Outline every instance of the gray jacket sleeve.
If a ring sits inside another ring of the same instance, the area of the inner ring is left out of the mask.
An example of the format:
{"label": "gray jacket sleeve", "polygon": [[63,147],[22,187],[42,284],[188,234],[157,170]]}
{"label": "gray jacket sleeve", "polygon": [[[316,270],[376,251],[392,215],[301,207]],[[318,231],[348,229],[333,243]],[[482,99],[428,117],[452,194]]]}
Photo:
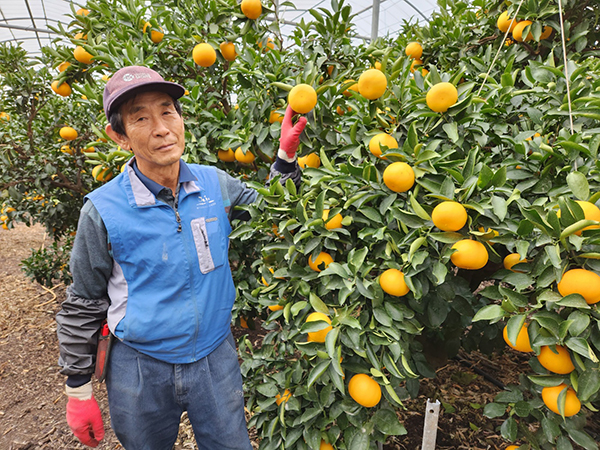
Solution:
{"label": "gray jacket sleeve", "polygon": [[99,214],[92,203],[88,201],[82,208],[70,262],[70,267],[73,277],[73,283],[67,290],[67,297],[57,315],[57,332],[59,344],[59,363],[62,373],[69,376],[90,374],[94,372],[97,335],[102,322],[106,316],[109,304],[107,285],[112,269],[112,257],[110,253],[107,232]]}

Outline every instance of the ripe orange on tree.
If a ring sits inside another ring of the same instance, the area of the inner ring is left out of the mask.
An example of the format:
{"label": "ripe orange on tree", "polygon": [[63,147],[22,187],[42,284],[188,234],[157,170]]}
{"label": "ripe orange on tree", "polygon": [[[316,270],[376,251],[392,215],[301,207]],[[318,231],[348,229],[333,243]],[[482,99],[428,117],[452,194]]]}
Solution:
{"label": "ripe orange on tree", "polygon": [[103,182],[109,181],[113,176],[112,171],[109,167],[105,167],[101,165],[96,165],[92,170],[92,177],[98,181]]}
{"label": "ripe orange on tree", "polygon": [[553,30],[552,27],[548,26],[544,26],[542,33],[540,37],[540,40],[544,40],[549,38],[552,33]]}
{"label": "ripe orange on tree", "polygon": [[419,59],[414,59],[411,63],[410,70],[413,74],[416,69],[416,66],[421,66],[423,65],[423,61]]}
{"label": "ripe orange on tree", "polygon": [[477,270],[483,268],[487,263],[489,256],[484,244],[478,241],[467,239],[463,239],[452,245],[452,249],[456,249],[456,252],[452,253],[451,260],[454,265],[460,268],[470,270]]}
{"label": "ripe orange on tree", "polygon": [[333,260],[332,256],[326,252],[320,252],[314,260],[309,254],[308,263],[309,267],[313,270],[319,272],[322,270],[318,267],[322,264],[324,264],[326,269]]}
{"label": "ripe orange on tree", "polygon": [[282,305],[277,304],[273,305],[268,305],[268,309],[272,311],[278,311],[284,309],[284,306]]}
{"label": "ripe orange on tree", "polygon": [[386,270],[380,275],[379,279],[379,283],[383,291],[393,296],[400,297],[406,295],[410,291],[405,281],[404,273],[397,269],[391,268]]}
{"label": "ripe orange on tree", "polygon": [[372,154],[381,158],[382,152],[381,146],[387,146],[389,149],[394,148],[398,148],[398,143],[396,139],[390,135],[386,133],[379,133],[371,138],[369,142],[369,149]]}
{"label": "ripe orange on tree", "polygon": [[[307,333],[307,342],[315,342],[324,343],[326,338],[327,333],[332,330],[332,326],[328,326],[320,330]],[[306,318],[306,322],[320,321],[324,321],[331,325],[331,319],[326,315],[322,313],[318,312],[313,312]]]}
{"label": "ripe orange on tree", "polygon": [[505,11],[498,17],[497,22],[497,26],[500,31],[504,33],[508,30],[508,31],[512,32],[519,21],[516,19],[512,20],[507,11]]}
{"label": "ripe orange on tree", "polygon": [[[274,43],[272,38],[268,36],[266,44],[266,49],[265,51],[273,50],[275,47],[275,43]],[[263,42],[259,40],[258,45],[259,49],[262,49],[263,45]]]}
{"label": "ripe orange on tree", "polygon": [[348,386],[348,391],[351,397],[360,405],[366,407],[373,407],[377,405],[381,398],[381,386],[372,378],[365,374],[355,374],[350,380]]}
{"label": "ripe orange on tree", "polygon": [[327,443],[323,440],[322,439],[320,445],[319,450],[334,450],[334,448],[331,444]]}
{"label": "ripe orange on tree", "polygon": [[329,209],[324,209],[323,211],[322,218],[325,223],[324,222],[325,227],[329,230],[340,228],[342,228],[342,222],[343,218],[341,214],[339,213],[334,216],[329,220],[328,221],[329,215]]}
{"label": "ripe orange on tree", "polygon": [[51,87],[54,92],[59,95],[63,97],[67,97],[67,96],[71,95],[72,92],[71,88],[68,83],[64,82],[59,85],[59,82],[60,81],[56,80],[52,82]]}
{"label": "ripe orange on tree", "polygon": [[519,448],[519,446],[517,445],[510,445],[506,447],[505,450],[515,450]]}
{"label": "ripe orange on tree", "polygon": [[243,14],[248,18],[254,20],[260,16],[262,12],[262,5],[260,0],[242,0],[241,5],[241,9]]}
{"label": "ripe orange on tree", "polygon": [[525,259],[521,259],[519,253],[511,253],[504,258],[503,263],[505,269],[510,270],[514,272],[518,272],[520,271],[513,270],[512,267],[517,264],[527,262],[527,260]]}
{"label": "ripe orange on tree", "polygon": [[235,152],[235,158],[238,162],[246,164],[250,164],[254,162],[255,158],[255,156],[250,150],[246,150],[245,155],[241,147],[238,147]]}
{"label": "ripe orange on tree", "polygon": [[[600,209],[594,203],[587,201],[576,200],[576,203],[580,206],[584,213],[584,219],[589,220],[600,221]],[[575,233],[577,235],[581,235],[582,231],[600,228],[600,225],[591,225],[580,230]],[[560,211],[556,214],[560,217]]]}
{"label": "ripe orange on tree", "polygon": [[395,192],[406,192],[414,185],[415,177],[413,169],[406,163],[402,162],[395,162],[386,167],[383,174],[383,180],[385,185],[391,190]]}
{"label": "ripe orange on tree", "polygon": [[570,417],[577,414],[581,408],[581,404],[574,390],[563,383],[553,387],[546,387],[542,389],[542,399],[547,407],[556,414],[561,414],[558,405],[558,398],[561,392],[565,389],[567,389],[564,408],[564,417]]}
{"label": "ripe orange on tree", "polygon": [[276,398],[276,404],[279,406],[282,402],[286,402],[290,399],[292,395],[290,391],[287,389],[286,388],[282,396],[282,394],[277,394],[275,398]]}
{"label": "ripe orange on tree", "polygon": [[433,222],[436,227],[443,231],[457,231],[464,227],[468,219],[468,215],[464,206],[457,202],[453,201],[443,201],[434,208],[431,216]]}
{"label": "ripe orange on tree", "polygon": [[344,85],[349,83],[354,82],[353,84],[350,85],[347,89],[343,91],[343,95],[347,97],[349,97],[352,95],[350,91],[353,91],[358,92],[358,83],[355,82],[351,79],[344,81]]}
{"label": "ripe orange on tree", "polygon": [[210,44],[206,43],[200,43],[195,46],[193,50],[192,55],[194,62],[200,66],[204,67],[208,67],[215,63],[217,57],[214,48]]}
{"label": "ripe orange on tree", "polygon": [[237,55],[235,47],[235,44],[232,42],[222,42],[220,45],[220,50],[223,57],[225,59],[228,61],[233,61],[235,60]]}
{"label": "ripe orange on tree", "polygon": [[537,357],[538,360],[543,367],[552,372],[559,374],[570,374],[575,368],[572,362],[569,351],[564,347],[556,344],[556,354],[549,345],[541,347],[540,353]]}
{"label": "ripe orange on tree", "polygon": [[88,65],[92,63],[93,55],[88,52],[81,46],[77,46],[74,50],[73,54],[76,60],[81,63]]}
{"label": "ripe orange on tree", "polygon": [[518,334],[516,343],[514,344],[509,340],[507,330],[507,326],[504,327],[503,332],[503,337],[506,343],[512,348],[519,351],[524,352],[532,352],[533,350],[531,346],[529,337],[527,329],[528,325],[526,322],[521,328]]}
{"label": "ripe orange on tree", "polygon": [[387,79],[384,73],[376,69],[368,69],[360,75],[358,82],[358,92],[364,97],[370,100],[374,100],[379,98],[385,93],[387,86]]}
{"label": "ripe orange on tree", "polygon": [[320,157],[315,153],[311,153],[309,154],[298,158],[298,163],[301,168],[309,167],[316,168],[320,167],[321,163]]}
{"label": "ripe orange on tree", "polygon": [[406,55],[413,59],[418,60],[420,59],[423,53],[423,49],[420,43],[418,42],[412,42],[407,45],[407,46],[405,50]]}
{"label": "ripe orange on tree", "polygon": [[531,32],[529,32],[527,36],[524,38],[522,34],[524,30],[527,26],[532,25],[532,22],[528,20],[525,20],[520,22],[516,25],[512,31],[512,35],[514,40],[519,42],[523,42],[525,40],[533,40],[533,36]]}
{"label": "ripe orange on tree", "polygon": [[301,114],[305,114],[311,111],[315,106],[317,102],[317,94],[313,87],[305,83],[301,83],[293,87],[288,94],[288,102],[293,111]]}
{"label": "ripe orange on tree", "polygon": [[600,276],[594,272],[584,269],[579,268],[569,270],[563,274],[561,281],[558,284],[558,290],[561,295],[565,296],[576,293],[582,295],[588,304],[594,304],[600,302]]}
{"label": "ripe orange on tree", "polygon": [[78,135],[77,131],[73,128],[69,126],[65,126],[60,129],[59,133],[60,135],[63,139],[71,141],[76,139]]}
{"label": "ripe orange on tree", "polygon": [[59,65],[57,68],[58,71],[61,72],[65,71],[71,64],[70,62],[66,61],[65,61],[60,64]]}
{"label": "ripe orange on tree", "polygon": [[432,87],[426,94],[426,103],[431,110],[435,112],[445,112],[458,101],[458,93],[456,87],[452,84],[448,82],[440,82]]}
{"label": "ripe orange on tree", "polygon": [[285,116],[279,113],[275,110],[272,110],[270,113],[269,119],[269,123],[273,124],[271,123],[277,122],[282,123]]}
{"label": "ripe orange on tree", "polygon": [[146,33],[147,28],[150,27],[151,28],[150,37],[151,41],[156,44],[160,43],[163,40],[164,34],[163,30],[160,26],[160,31],[153,29],[152,28],[152,26],[149,21],[144,24],[143,31],[143,33]]}
{"label": "ripe orange on tree", "polygon": [[218,150],[218,157],[221,161],[226,162],[232,162],[236,160],[234,151],[230,148],[227,150]]}
{"label": "ripe orange on tree", "polygon": [[0,120],[9,121],[10,119],[10,115],[4,111],[3,111],[1,112],[0,113]]}

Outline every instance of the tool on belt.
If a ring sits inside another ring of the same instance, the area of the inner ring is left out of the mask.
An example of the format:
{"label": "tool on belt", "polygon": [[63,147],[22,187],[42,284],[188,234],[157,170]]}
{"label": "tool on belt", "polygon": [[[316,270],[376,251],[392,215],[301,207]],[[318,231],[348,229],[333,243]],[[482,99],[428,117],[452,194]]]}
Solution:
{"label": "tool on belt", "polygon": [[98,339],[96,360],[95,371],[95,375],[99,382],[103,382],[106,376],[108,360],[112,343],[114,336],[110,331],[106,320],[104,320],[101,326]]}

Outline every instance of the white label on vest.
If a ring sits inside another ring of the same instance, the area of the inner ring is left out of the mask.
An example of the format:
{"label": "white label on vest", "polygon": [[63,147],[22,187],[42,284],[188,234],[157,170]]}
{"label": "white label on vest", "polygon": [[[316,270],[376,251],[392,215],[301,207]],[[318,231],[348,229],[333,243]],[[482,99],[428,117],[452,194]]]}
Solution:
{"label": "white label on vest", "polygon": [[215,267],[211,253],[208,238],[206,227],[205,217],[200,217],[191,221],[192,231],[197,252],[201,272],[205,274],[215,269]]}

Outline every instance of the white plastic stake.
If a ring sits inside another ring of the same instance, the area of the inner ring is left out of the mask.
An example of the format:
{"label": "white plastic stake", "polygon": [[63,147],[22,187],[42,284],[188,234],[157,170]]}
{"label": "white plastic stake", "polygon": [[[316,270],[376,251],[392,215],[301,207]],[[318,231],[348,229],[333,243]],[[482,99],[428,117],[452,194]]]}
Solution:
{"label": "white plastic stake", "polygon": [[421,450],[435,450],[436,443],[438,419],[439,419],[440,402],[437,400],[433,404],[428,398],[426,406],[426,411],[424,425],[422,444]]}

